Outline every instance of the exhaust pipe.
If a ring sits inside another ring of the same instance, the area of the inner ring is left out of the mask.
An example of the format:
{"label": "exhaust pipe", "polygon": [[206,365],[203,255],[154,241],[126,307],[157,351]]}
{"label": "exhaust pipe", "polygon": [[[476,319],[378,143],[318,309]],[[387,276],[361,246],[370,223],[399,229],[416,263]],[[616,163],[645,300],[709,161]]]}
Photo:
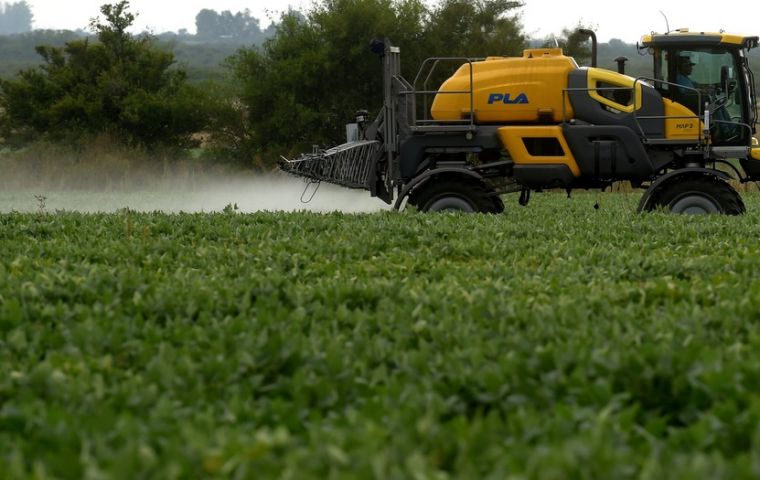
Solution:
{"label": "exhaust pipe", "polygon": [[591,67],[596,68],[597,67],[598,55],[598,44],[597,37],[594,31],[589,29],[580,29],[576,31],[585,37],[590,38],[592,43],[592,54],[591,63],[592,61]]}

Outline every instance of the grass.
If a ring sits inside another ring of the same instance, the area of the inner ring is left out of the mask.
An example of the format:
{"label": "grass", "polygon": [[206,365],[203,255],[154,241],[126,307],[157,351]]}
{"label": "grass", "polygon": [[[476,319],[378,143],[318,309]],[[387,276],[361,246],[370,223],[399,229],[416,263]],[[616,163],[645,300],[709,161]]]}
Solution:
{"label": "grass", "polygon": [[197,476],[247,478],[753,478],[760,463],[760,302],[760,194],[747,194],[748,214],[738,218],[634,214],[638,195],[579,195],[571,199],[545,193],[524,209],[511,204],[502,216],[471,216],[382,213],[365,215],[291,213],[221,214],[0,214],[0,456],[5,478],[183,478]]}

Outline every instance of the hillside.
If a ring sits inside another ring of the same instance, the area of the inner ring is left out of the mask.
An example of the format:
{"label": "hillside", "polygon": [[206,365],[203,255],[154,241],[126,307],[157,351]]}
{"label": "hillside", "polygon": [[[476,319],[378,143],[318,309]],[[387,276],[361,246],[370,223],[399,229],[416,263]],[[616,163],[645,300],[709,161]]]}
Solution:
{"label": "hillside", "polygon": [[[240,48],[252,45],[229,39],[218,41],[202,41],[191,35],[179,35],[171,33],[165,33],[154,37],[157,44],[173,52],[178,65],[186,69],[191,81],[199,81],[219,78],[224,72],[223,62]],[[61,47],[72,40],[87,37],[88,33],[81,30],[75,31],[37,30],[29,33],[14,35],[0,35],[0,77],[11,77],[21,70],[42,64],[42,58],[36,53],[36,46],[47,45]]]}
{"label": "hillside", "polygon": [[[168,32],[155,37],[158,44],[173,51],[178,65],[186,69],[191,81],[197,81],[220,78],[224,73],[224,61],[244,46],[249,48],[250,44],[230,39],[211,41],[202,40],[193,35],[181,35]],[[14,76],[19,70],[41,64],[41,58],[34,49],[38,45],[63,46],[66,42],[88,35],[83,31],[67,31],[37,30],[29,33],[14,35],[0,35],[0,77]],[[627,58],[626,71],[629,75],[649,77],[652,73],[652,58],[648,55],[639,53],[635,45],[614,39],[609,42],[599,44],[599,67],[614,70],[618,69],[615,59],[622,56]],[[750,62],[756,72],[760,72],[760,49],[750,51]],[[528,40],[528,46],[538,46],[545,40]],[[760,86],[760,81],[756,80],[756,86]],[[432,56],[441,52],[431,52]],[[760,73],[755,76],[760,78]]]}

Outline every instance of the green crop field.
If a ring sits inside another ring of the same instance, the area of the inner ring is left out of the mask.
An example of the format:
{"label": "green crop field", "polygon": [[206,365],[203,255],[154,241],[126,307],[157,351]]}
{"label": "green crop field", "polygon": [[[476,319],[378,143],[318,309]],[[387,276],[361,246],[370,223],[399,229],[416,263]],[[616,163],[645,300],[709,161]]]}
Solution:
{"label": "green crop field", "polygon": [[756,478],[760,472],[760,194],[747,195],[748,214],[740,217],[692,217],[634,213],[638,195],[542,195],[524,209],[510,202],[504,215],[475,215],[260,213],[176,214],[120,212],[108,214],[0,213],[0,478],[312,478],[633,479]]}

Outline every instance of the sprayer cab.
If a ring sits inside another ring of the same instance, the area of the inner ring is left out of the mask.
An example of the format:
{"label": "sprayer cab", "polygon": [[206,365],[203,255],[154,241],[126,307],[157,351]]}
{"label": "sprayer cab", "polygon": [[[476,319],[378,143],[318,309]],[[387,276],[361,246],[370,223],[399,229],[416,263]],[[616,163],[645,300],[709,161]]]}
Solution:
{"label": "sprayer cab", "polygon": [[754,74],[750,67],[747,52],[758,46],[759,40],[758,36],[743,36],[724,33],[691,32],[686,28],[663,34],[652,34],[642,37],[640,48],[652,55],[655,86],[664,98],[680,103],[708,122],[710,147],[745,149],[749,152],[745,155],[737,154],[748,180],[760,180],[760,152],[756,136],[757,132],[758,110]]}
{"label": "sprayer cab", "polygon": [[643,37],[640,48],[646,49],[653,59],[653,75],[656,87],[663,97],[682,104],[701,117],[707,112],[713,123],[712,144],[718,146],[751,146],[753,136],[756,132],[757,106],[753,72],[750,68],[746,52],[758,46],[758,36],[750,37],[720,33],[691,32],[686,28],[665,34],[651,34]]}

